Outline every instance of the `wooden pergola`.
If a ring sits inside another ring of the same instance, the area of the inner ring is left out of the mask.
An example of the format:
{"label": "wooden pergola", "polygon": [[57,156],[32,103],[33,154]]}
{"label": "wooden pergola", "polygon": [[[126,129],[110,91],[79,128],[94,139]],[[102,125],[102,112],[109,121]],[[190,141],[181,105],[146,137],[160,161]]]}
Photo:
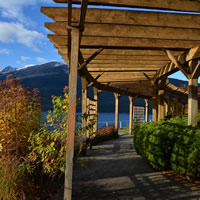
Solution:
{"label": "wooden pergola", "polygon": [[[197,0],[178,0],[174,1],[164,0],[149,1],[145,0],[53,0],[57,3],[63,3],[64,7],[42,7],[40,11],[53,20],[51,23],[45,23],[45,26],[54,33],[48,37],[68,65],[70,70],[69,79],[69,120],[67,146],[65,190],[65,200],[71,200],[72,182],[73,154],[75,127],[76,109],[77,79],[78,72],[82,79],[82,113],[86,112],[87,108],[87,87],[94,86],[94,102],[97,102],[99,90],[106,90],[114,93],[116,104],[116,123],[118,119],[118,105],[120,95],[124,95],[129,96],[130,104],[130,120],[132,115],[132,104],[135,97],[143,97],[147,105],[150,99],[153,101],[153,121],[163,119],[165,114],[165,105],[167,97],[174,95],[177,96],[177,103],[185,103],[185,99],[188,95],[188,125],[197,125],[197,119],[198,103],[197,98],[198,78],[200,74],[200,64],[197,62],[200,57],[200,14],[194,12],[200,12],[200,2]],[[168,83],[168,75],[173,74],[179,70],[182,71],[189,81],[189,89],[188,93]],[[83,120],[83,128],[87,122]],[[74,7],[75,3],[79,6]],[[97,104],[94,110],[97,110]],[[115,124],[117,129],[118,123]]]}

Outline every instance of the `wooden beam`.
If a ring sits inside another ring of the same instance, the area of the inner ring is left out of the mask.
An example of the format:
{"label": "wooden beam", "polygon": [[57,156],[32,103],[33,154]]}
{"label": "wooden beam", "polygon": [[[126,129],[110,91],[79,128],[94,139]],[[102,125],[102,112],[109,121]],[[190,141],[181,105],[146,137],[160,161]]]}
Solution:
{"label": "wooden beam", "polygon": [[[163,66],[155,75],[154,78],[155,81],[163,77],[164,76],[168,76],[180,70],[179,69],[173,62],[172,62],[168,64]],[[184,64],[186,61],[187,54],[188,56],[188,51],[186,51],[182,53],[178,56],[177,57],[177,62],[181,64]],[[193,47],[189,52],[194,52],[193,49]],[[171,52],[171,53],[173,56],[174,57],[176,56]],[[190,55],[192,55],[191,53]]]}
{"label": "wooden beam", "polygon": [[193,72],[191,77],[194,79],[198,79],[198,78],[200,75],[200,63],[198,63]]}
{"label": "wooden beam", "polygon": [[79,70],[87,65],[94,59],[95,59],[96,56],[100,54],[103,50],[103,48],[102,48],[98,50],[93,54],[85,61],[80,65]]}
{"label": "wooden beam", "polygon": [[[181,50],[191,48],[196,44],[200,43],[200,41],[196,40],[192,41],[182,40],[168,40],[141,38],[129,38],[123,37],[125,38],[107,37],[98,37],[86,36],[82,36],[81,46],[79,47],[84,48],[134,48],[138,48],[159,49],[177,49]],[[66,36],[48,35],[49,40],[52,42],[57,46],[67,46],[67,38]]]}
{"label": "wooden beam", "polygon": [[[120,63],[129,64],[134,62],[135,61],[141,61],[139,62],[146,61],[150,61],[147,63],[151,64],[151,62],[158,61],[169,61],[169,60],[167,56],[163,56],[159,55],[160,56],[148,55],[132,55],[128,56],[118,55],[99,55],[90,63]],[[89,56],[87,55],[83,55],[84,58],[86,58]]]}
{"label": "wooden beam", "polygon": [[193,48],[191,48],[186,57],[186,61],[189,61],[193,59],[199,59],[200,57],[200,46],[196,46]]}
{"label": "wooden beam", "polygon": [[151,69],[147,67],[146,68],[142,67],[144,68],[140,67],[136,68],[119,68],[121,67],[115,68],[103,68],[105,67],[99,68],[93,68],[87,67],[88,71],[91,72],[120,72],[118,73],[123,72],[138,72],[142,70],[142,71],[153,72],[155,73],[156,72],[160,69],[158,68]]}
{"label": "wooden beam", "polygon": [[77,79],[78,67],[79,47],[79,30],[74,29],[73,31],[72,29],[72,47],[71,52],[72,50],[71,57],[69,79],[69,103],[68,124],[68,129],[66,157],[65,181],[64,194],[64,200],[71,200],[72,198],[72,181],[73,167],[74,147],[74,142],[76,127],[76,111],[77,91]]}
{"label": "wooden beam", "polygon": [[[162,60],[168,59],[167,55],[166,54],[163,50],[144,50],[136,49],[138,50],[122,49],[104,49],[101,53],[101,54],[96,57],[99,59],[115,60],[114,59],[122,60],[120,59],[124,60],[128,59],[132,60],[131,57],[133,57],[133,59],[138,59],[141,57],[145,59],[146,60],[151,59],[152,56],[152,60],[159,60],[159,58]],[[84,58],[87,56],[87,57],[91,55],[99,49],[81,49],[81,52]],[[67,54],[66,47],[62,46],[60,46],[58,50],[64,55],[65,54]],[[181,53],[185,53],[182,51],[172,51],[173,55],[176,56],[180,55]]]}
{"label": "wooden beam", "polygon": [[[103,85],[99,79],[98,81],[98,83],[95,79],[88,71],[87,68],[83,67],[85,68],[82,68],[81,72],[78,73],[82,73],[81,74],[87,77],[88,82],[93,82],[93,86],[101,90],[105,90],[113,92],[122,93],[125,95],[129,96],[133,96],[138,95],[138,94],[136,94],[133,92],[124,92],[124,90],[119,89],[121,88],[113,87],[105,84],[109,82],[110,81],[106,81]],[[139,96],[142,97],[148,97],[148,95],[142,95],[144,94],[140,95],[140,93]],[[98,78],[101,79],[101,78],[102,77]],[[111,77],[110,80],[112,80]]]}
{"label": "wooden beam", "polygon": [[80,32],[83,32],[84,30],[84,26],[85,20],[87,9],[88,4],[88,0],[81,0],[81,10],[80,17],[79,26]]}
{"label": "wooden beam", "polygon": [[[119,37],[123,37],[125,36],[131,38],[146,38],[165,39],[184,40],[200,40],[200,29],[189,29],[182,28],[160,27],[146,26],[148,25],[143,26],[129,25],[104,24],[93,24],[89,23],[91,24],[85,24],[84,32],[82,34],[85,36],[98,36]],[[58,35],[67,35],[68,33],[67,29],[66,28],[66,23],[62,22],[64,23],[56,22],[58,23],[45,23],[46,27],[53,32]]]}
{"label": "wooden beam", "polygon": [[184,75],[188,78],[190,77],[190,75],[187,70],[186,68],[185,70],[185,68],[174,56],[169,50],[166,50],[166,52],[168,56],[172,63],[173,62],[179,70],[181,70]]}
{"label": "wooden beam", "polygon": [[129,68],[134,67],[142,67],[140,68],[144,67],[155,68],[161,67],[166,64],[170,62],[168,61],[169,62],[165,61],[151,61],[153,62],[148,61],[137,60],[133,61],[129,63],[91,63],[88,65],[87,66],[91,68],[95,68],[104,67],[106,68],[119,67]]}
{"label": "wooden beam", "polygon": [[[87,14],[85,19],[85,23],[105,23],[129,25],[155,26],[166,27],[192,28],[200,28],[200,15],[183,14],[173,13],[153,12],[126,10],[99,9],[93,8],[87,8]],[[58,7],[41,7],[41,12],[46,15],[53,20],[59,22],[66,22],[66,16],[68,15],[68,11],[66,8]],[[72,13],[72,22],[75,23],[79,22],[80,18],[80,8],[73,8]]]}
{"label": "wooden beam", "polygon": [[[89,0],[89,4],[92,5],[106,5],[110,6],[135,7],[156,9],[172,10],[187,11],[199,12],[200,8],[200,4],[199,1],[181,0],[177,0],[172,2],[170,1],[157,0],[157,1],[138,0],[117,0],[119,1],[113,0],[103,0],[105,1],[99,0]],[[68,3],[68,0],[54,0],[55,2],[60,3]],[[74,0],[71,2],[80,4],[81,0]]]}

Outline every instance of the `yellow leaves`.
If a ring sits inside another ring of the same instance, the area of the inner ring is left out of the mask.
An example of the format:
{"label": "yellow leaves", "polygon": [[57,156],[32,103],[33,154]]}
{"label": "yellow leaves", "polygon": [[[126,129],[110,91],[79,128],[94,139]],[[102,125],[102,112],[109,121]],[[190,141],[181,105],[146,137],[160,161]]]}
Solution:
{"label": "yellow leaves", "polygon": [[0,153],[2,151],[3,147],[1,143],[0,144]]}

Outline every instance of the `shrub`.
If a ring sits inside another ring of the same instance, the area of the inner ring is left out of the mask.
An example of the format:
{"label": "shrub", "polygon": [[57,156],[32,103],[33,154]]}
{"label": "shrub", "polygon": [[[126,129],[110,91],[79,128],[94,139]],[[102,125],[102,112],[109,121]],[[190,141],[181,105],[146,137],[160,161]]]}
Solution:
{"label": "shrub", "polygon": [[92,141],[92,145],[93,143],[94,145],[99,143],[100,142],[112,139],[114,139],[118,138],[118,132],[115,128],[114,126],[105,126],[103,127],[96,132],[95,136]]}
{"label": "shrub", "polygon": [[0,107],[0,199],[8,200],[16,199],[20,199],[23,195],[23,181],[25,181],[24,176],[24,168],[23,166],[26,160],[26,156],[29,152],[29,144],[28,139],[30,134],[37,132],[40,126],[41,108],[40,104],[39,91],[35,89],[32,91],[30,91],[26,88],[20,84],[20,79],[16,79],[10,75],[6,77],[6,81],[2,81],[0,84],[0,100],[1,98]]}
{"label": "shrub", "polygon": [[187,176],[189,178],[200,178],[200,150],[199,146],[200,142],[200,131],[198,127],[187,126],[187,117],[185,114],[184,116],[172,118],[166,121],[147,123],[142,124],[136,128],[134,138],[134,142],[135,148],[138,154],[140,154],[145,161],[156,170],[166,170],[171,169],[181,175]]}

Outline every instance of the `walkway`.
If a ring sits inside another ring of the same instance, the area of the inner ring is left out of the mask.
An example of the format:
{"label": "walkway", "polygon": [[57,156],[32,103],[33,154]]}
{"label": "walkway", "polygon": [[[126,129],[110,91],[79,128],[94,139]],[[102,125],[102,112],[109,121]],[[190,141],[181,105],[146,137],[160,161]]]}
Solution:
{"label": "walkway", "polygon": [[133,138],[129,136],[120,136],[120,139],[105,142],[100,145],[94,146],[92,150],[88,150],[88,154],[87,157],[81,157],[74,170],[73,195],[73,200],[168,200],[172,199],[181,200],[200,200],[200,187],[182,180],[175,180],[175,176],[170,176],[159,172],[155,172],[147,166],[133,148]]}

